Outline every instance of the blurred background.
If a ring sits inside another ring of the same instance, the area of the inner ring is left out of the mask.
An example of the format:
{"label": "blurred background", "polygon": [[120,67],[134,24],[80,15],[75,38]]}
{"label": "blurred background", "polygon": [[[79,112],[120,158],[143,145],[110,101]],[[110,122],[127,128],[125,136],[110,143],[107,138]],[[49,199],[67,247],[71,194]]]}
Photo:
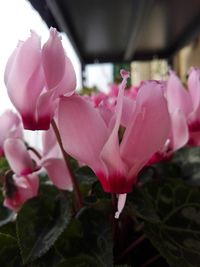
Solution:
{"label": "blurred background", "polygon": [[[105,92],[109,91],[109,84],[120,82],[119,69],[124,68],[131,72],[130,84],[137,85],[144,79],[166,79],[169,70],[174,69],[184,84],[187,79],[187,73],[190,66],[200,67],[200,0],[194,0],[83,0],[7,0],[1,2],[0,16],[1,30],[0,55],[0,83],[1,87],[0,94],[0,113],[9,108],[13,108],[7,96],[6,90],[3,79],[5,65],[9,56],[19,40],[25,40],[29,35],[30,29],[35,30],[42,38],[42,43],[47,40],[49,27],[56,27],[61,33],[66,52],[72,61],[77,75],[77,90],[84,88],[90,89],[94,88]],[[27,138],[39,146],[40,134],[27,131]]]}

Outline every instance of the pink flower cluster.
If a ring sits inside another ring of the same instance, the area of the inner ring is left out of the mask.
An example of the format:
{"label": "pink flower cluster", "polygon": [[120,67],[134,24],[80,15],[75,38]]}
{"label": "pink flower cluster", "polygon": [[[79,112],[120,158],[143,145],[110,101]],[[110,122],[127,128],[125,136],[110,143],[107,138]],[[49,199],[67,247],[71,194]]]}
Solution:
{"label": "pink flower cluster", "polygon": [[[129,74],[125,71],[121,71],[122,81],[120,85],[113,85],[109,94],[99,93],[87,98],[74,93],[76,81],[74,69],[69,59],[65,54],[60,38],[56,30],[51,28],[49,40],[40,48],[40,39],[36,33],[32,32],[30,37],[24,42],[20,42],[8,61],[5,72],[5,82],[11,100],[20,114],[25,129],[36,130],[44,130],[43,149],[40,157],[33,164],[31,156],[23,142],[21,136],[13,132],[7,136],[2,129],[2,140],[0,144],[14,173],[13,178],[16,188],[12,196],[6,196],[5,205],[16,210],[28,199],[38,194],[38,172],[41,168],[45,168],[52,182],[61,189],[73,189],[69,170],[64,161],[62,153],[50,126],[53,118],[57,123],[64,150],[78,161],[90,167],[98,178],[105,192],[115,193],[119,196],[118,211],[118,216],[125,202],[125,194],[131,191],[133,186],[137,181],[137,176],[139,172],[146,164],[150,164],[171,156],[174,151],[188,144],[193,145],[200,145],[200,72],[197,68],[190,71],[187,91],[182,85],[177,76],[172,71],[167,82],[159,81],[144,81],[136,88],[126,89],[126,85]],[[10,122],[2,120],[3,128],[7,129],[11,125],[19,126],[19,119],[11,113]]]}

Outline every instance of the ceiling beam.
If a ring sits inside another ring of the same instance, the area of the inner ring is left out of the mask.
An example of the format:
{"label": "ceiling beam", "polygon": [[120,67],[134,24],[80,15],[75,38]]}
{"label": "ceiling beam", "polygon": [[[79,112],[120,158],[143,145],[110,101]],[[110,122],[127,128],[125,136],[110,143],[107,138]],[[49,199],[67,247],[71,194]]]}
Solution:
{"label": "ceiling beam", "polygon": [[61,30],[66,33],[69,38],[72,45],[78,56],[81,63],[84,63],[81,54],[80,50],[77,46],[76,42],[74,40],[71,30],[69,26],[69,23],[67,23],[66,18],[63,13],[59,7],[59,6],[56,0],[46,0],[46,2],[54,17]]}
{"label": "ceiling beam", "polygon": [[154,0],[142,0],[138,1],[133,1],[133,18],[130,26],[132,29],[130,32],[130,36],[125,53],[124,54],[124,61],[131,61],[134,55],[141,33],[143,30],[147,19],[151,11],[153,6]]}

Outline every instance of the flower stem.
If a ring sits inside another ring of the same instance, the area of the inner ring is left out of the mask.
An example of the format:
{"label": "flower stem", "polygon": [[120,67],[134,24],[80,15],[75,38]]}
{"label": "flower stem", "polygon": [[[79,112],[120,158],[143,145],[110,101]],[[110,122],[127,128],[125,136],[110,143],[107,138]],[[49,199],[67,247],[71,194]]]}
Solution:
{"label": "flower stem", "polygon": [[35,148],[28,146],[27,149],[28,150],[32,151],[38,158],[39,159],[43,158],[42,157],[40,154]]}
{"label": "flower stem", "polygon": [[156,255],[155,256],[151,258],[142,265],[141,267],[147,267],[148,266],[162,256],[158,255],[160,254]]}
{"label": "flower stem", "polygon": [[55,134],[60,148],[66,165],[69,170],[75,194],[75,197],[77,205],[77,209],[80,210],[83,206],[82,198],[81,195],[79,187],[69,162],[69,156],[64,149],[63,146],[60,134],[57,126],[54,120],[52,120],[51,124]]}
{"label": "flower stem", "polygon": [[142,242],[143,242],[143,241],[146,237],[144,234],[142,235],[137,239],[128,247],[127,247],[119,257],[117,260],[118,261],[120,261],[122,259],[131,251],[138,245]]}
{"label": "flower stem", "polygon": [[117,210],[117,197],[115,193],[113,193],[111,194],[112,202],[113,209],[113,213],[114,215]]}

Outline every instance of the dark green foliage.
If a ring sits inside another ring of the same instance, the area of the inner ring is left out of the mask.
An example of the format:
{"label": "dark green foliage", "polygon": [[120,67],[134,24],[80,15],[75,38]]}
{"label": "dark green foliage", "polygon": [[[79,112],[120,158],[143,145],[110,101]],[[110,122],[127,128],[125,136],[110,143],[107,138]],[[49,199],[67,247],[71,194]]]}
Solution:
{"label": "dark green foliage", "polygon": [[152,182],[145,185],[139,189],[134,191],[131,200],[131,204],[133,209],[139,216],[145,220],[144,231],[146,235],[160,252],[163,257],[165,257],[171,267],[198,267],[200,260],[200,187],[189,185],[180,180],[164,180],[160,182]]}
{"label": "dark green foliage", "polygon": [[[109,267],[113,266],[113,261],[112,250],[113,246],[112,237],[112,231],[111,226],[108,221],[104,215],[94,208],[84,208],[80,213],[76,219],[71,220],[69,225],[57,241],[56,246],[57,250],[67,259],[66,263],[70,262],[76,264],[70,266],[85,266],[81,259],[86,259],[88,266]],[[91,265],[93,261],[97,265]],[[78,259],[80,259],[79,263]]]}
{"label": "dark green foliage", "polygon": [[90,256],[82,254],[72,258],[69,258],[64,261],[58,265],[55,266],[58,267],[71,267],[69,266],[78,267],[98,267],[100,266],[98,262],[97,263],[96,259]]}
{"label": "dark green foliage", "polygon": [[31,262],[36,259],[42,256],[46,252],[47,252],[57,239],[64,229],[69,222],[71,217],[70,202],[68,197],[63,194],[65,193],[59,193],[55,188],[50,186],[46,186],[43,190],[42,194],[38,197],[30,200],[24,204],[18,215],[17,220],[17,230],[18,240],[20,247],[23,263]]}
{"label": "dark green foliage", "polygon": [[4,206],[3,205],[3,196],[4,195],[0,194],[0,227],[1,227],[6,224],[14,220],[16,214]]}
{"label": "dark green foliage", "polygon": [[34,263],[29,266],[31,267],[54,267],[60,264],[64,260],[63,258],[55,248],[54,246],[50,248],[50,250],[41,257],[35,261],[34,262]]}
{"label": "dark green foliage", "polygon": [[2,267],[17,267],[21,266],[21,262],[19,250],[18,248],[16,239],[9,235],[8,234],[0,233],[0,262]]}

